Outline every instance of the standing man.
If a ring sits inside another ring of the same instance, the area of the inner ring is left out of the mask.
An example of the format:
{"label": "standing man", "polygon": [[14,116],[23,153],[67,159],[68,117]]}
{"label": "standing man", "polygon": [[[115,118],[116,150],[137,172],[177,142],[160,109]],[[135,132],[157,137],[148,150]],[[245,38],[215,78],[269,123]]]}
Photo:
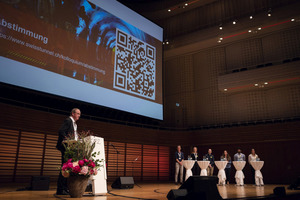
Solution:
{"label": "standing man", "polygon": [[[78,139],[77,128],[77,126],[76,121],[79,120],[81,113],[79,109],[77,108],[73,108],[71,112],[69,117],[65,119],[60,129],[59,130],[59,135],[56,147],[61,153],[61,165],[65,162],[64,157],[65,149],[62,143],[66,139],[64,138],[70,134],[74,134],[76,140]],[[68,195],[67,180],[67,179],[62,176],[61,171],[57,182],[57,190],[56,194],[59,195]]]}
{"label": "standing man", "polygon": [[179,144],[177,147],[177,151],[175,153],[175,157],[176,161],[175,166],[175,183],[177,186],[178,182],[178,175],[180,171],[180,184],[184,183],[183,182],[183,162],[182,162],[184,159],[184,154],[181,150],[181,146]]}
{"label": "standing man", "polygon": [[238,148],[237,152],[234,156],[234,161],[245,161],[245,156],[242,152],[241,148]]}
{"label": "standing man", "polygon": [[206,160],[210,161],[210,165],[209,163],[207,170],[207,175],[209,176],[213,176],[214,167],[215,163],[214,160],[215,162],[214,156],[212,154],[212,149],[208,149],[208,153],[205,155],[206,159]]}

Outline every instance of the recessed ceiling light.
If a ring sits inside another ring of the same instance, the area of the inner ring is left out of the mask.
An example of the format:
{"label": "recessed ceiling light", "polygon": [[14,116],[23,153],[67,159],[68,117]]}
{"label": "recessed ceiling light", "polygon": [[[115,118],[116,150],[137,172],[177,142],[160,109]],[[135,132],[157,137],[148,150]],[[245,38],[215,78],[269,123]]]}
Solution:
{"label": "recessed ceiling light", "polygon": [[293,19],[292,17],[291,21],[295,21],[294,17]]}
{"label": "recessed ceiling light", "polygon": [[259,27],[258,30],[261,30],[263,28]]}
{"label": "recessed ceiling light", "polygon": [[248,30],[249,33],[253,32],[251,31],[253,30]]}
{"label": "recessed ceiling light", "polygon": [[266,85],[269,83],[267,82],[263,83]]}
{"label": "recessed ceiling light", "polygon": [[257,83],[253,85],[257,87],[259,85]]}
{"label": "recessed ceiling light", "polygon": [[185,6],[188,6],[188,3],[185,3]]}
{"label": "recessed ceiling light", "polygon": [[236,21],[231,22],[234,24],[236,24]]}
{"label": "recessed ceiling light", "polygon": [[253,16],[252,15],[248,18],[253,19]]}
{"label": "recessed ceiling light", "polygon": [[227,91],[227,89],[224,89],[224,91]]}
{"label": "recessed ceiling light", "polygon": [[168,12],[171,12],[171,9],[168,9]]}

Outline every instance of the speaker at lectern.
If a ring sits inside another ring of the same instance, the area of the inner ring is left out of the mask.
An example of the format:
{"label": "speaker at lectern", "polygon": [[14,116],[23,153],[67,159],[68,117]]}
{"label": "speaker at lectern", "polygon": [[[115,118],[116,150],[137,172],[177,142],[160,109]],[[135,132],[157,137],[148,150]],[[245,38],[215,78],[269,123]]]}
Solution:
{"label": "speaker at lectern", "polygon": [[[88,140],[91,139],[91,141],[95,141],[95,147],[93,151],[93,153],[96,152],[96,156],[95,159],[103,160],[103,164],[102,162],[103,167],[100,167],[99,171],[98,169],[98,174],[94,176],[91,176],[90,179],[92,183],[92,191],[93,195],[105,195],[107,192],[107,175],[106,171],[105,154],[105,150],[104,139],[100,137],[92,136],[88,136],[87,138]],[[98,156],[97,152],[101,152],[100,153]]]}

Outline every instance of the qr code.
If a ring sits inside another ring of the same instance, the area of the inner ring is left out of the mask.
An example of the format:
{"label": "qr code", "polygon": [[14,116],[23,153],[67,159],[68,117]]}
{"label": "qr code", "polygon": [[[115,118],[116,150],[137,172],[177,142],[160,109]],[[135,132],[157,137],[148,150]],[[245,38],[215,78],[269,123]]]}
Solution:
{"label": "qr code", "polygon": [[114,70],[114,88],[150,99],[155,100],[155,82],[156,64],[155,60],[156,52],[156,48],[122,31],[118,29],[116,31],[115,61]]}

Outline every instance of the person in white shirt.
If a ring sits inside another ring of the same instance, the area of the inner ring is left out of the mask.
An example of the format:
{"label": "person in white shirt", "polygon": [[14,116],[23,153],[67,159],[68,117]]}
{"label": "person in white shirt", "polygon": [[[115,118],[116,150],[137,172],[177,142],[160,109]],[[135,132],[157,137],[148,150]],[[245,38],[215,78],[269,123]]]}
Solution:
{"label": "person in white shirt", "polygon": [[257,161],[258,157],[259,156],[255,153],[255,149],[251,149],[251,154],[249,154],[248,159],[248,160],[250,167],[253,180],[253,181],[255,185],[255,169],[252,167],[251,162],[256,161]]}

